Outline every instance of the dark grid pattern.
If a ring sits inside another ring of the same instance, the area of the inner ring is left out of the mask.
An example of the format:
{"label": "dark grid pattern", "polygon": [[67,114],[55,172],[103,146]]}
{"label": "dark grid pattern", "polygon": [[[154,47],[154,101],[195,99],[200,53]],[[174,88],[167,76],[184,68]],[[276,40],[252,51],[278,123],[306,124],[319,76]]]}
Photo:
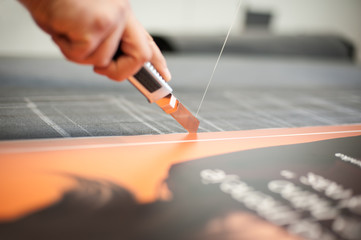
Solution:
{"label": "dark grid pattern", "polygon": [[[163,134],[185,132],[171,117],[166,115],[155,104],[150,104],[129,84],[121,84],[99,79],[86,68],[79,68],[72,64],[59,60],[46,60],[0,59],[2,65],[0,75],[1,82],[0,99],[0,139],[20,139],[99,136],[155,134]],[[198,117],[201,121],[200,132],[229,131],[250,129],[352,124],[361,123],[361,71],[359,67],[334,63],[310,63],[304,62],[291,64],[286,61],[260,60],[241,60],[224,58]],[[173,75],[174,79],[189,76],[182,84],[176,82],[172,85],[175,90],[175,94],[192,112],[196,112],[209,72],[212,58],[195,56],[171,56],[169,60],[170,66],[174,68]],[[200,71],[204,76],[202,82],[198,81]],[[189,74],[179,68],[188,69]],[[256,72],[257,62],[260,68]],[[299,79],[309,79],[300,82]],[[303,75],[296,75],[297,71]]]}

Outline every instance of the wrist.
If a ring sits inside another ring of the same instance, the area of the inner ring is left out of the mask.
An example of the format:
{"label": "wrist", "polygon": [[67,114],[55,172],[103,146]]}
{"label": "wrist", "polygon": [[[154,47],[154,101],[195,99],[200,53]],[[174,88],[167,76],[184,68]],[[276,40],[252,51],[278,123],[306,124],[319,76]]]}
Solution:
{"label": "wrist", "polygon": [[42,0],[18,0],[18,2],[19,2],[31,12],[31,13],[42,7],[46,1]]}

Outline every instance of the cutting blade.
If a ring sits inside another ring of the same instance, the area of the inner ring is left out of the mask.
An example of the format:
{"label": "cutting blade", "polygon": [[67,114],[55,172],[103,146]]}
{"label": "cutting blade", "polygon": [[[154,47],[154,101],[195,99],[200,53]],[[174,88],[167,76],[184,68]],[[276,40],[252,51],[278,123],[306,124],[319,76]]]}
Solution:
{"label": "cutting blade", "polygon": [[179,102],[178,105],[177,110],[174,112],[170,114],[177,122],[181,125],[190,133],[196,133],[198,129],[200,121],[190,112],[189,111],[184,105]]}
{"label": "cutting blade", "polygon": [[167,114],[169,114],[181,125],[190,133],[196,133],[198,129],[200,121],[182,104],[175,98],[173,94],[170,94],[165,97],[161,99],[156,102],[158,106],[162,108]]}

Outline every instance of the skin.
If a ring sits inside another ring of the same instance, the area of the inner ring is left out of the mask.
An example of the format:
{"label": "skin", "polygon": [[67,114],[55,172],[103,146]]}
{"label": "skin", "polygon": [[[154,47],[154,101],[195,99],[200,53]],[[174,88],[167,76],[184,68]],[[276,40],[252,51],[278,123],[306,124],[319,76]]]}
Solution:
{"label": "skin", "polygon": [[[128,0],[19,0],[28,10],[39,27],[51,36],[53,40],[58,46],[65,57],[69,60],[76,63],[92,65],[96,73],[103,75],[117,81],[121,81],[135,74],[145,62],[150,61],[163,77],[166,81],[170,81],[171,76],[166,64],[166,60],[155,43],[152,38],[135,17],[132,11]],[[112,57],[119,46],[124,54],[115,61],[112,61]]]}

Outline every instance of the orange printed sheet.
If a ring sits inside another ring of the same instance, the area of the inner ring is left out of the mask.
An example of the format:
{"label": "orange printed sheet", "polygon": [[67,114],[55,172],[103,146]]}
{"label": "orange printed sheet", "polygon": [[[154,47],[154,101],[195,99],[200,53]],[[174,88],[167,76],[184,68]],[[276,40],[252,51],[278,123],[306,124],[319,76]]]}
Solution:
{"label": "orange printed sheet", "polygon": [[32,140],[22,141],[4,141],[0,143],[0,221],[15,220],[51,205],[60,199],[64,192],[74,187],[77,183],[70,176],[109,181],[124,188],[132,194],[138,203],[148,203],[156,200],[169,198],[171,194],[167,189],[162,187],[162,182],[167,178],[169,169],[174,164],[211,156],[258,148],[310,142],[329,139],[361,135],[361,125],[347,125],[343,126],[334,126],[312,127],[285,129],[271,129],[229,132],[201,133],[192,135],[182,134],[112,137]]}

